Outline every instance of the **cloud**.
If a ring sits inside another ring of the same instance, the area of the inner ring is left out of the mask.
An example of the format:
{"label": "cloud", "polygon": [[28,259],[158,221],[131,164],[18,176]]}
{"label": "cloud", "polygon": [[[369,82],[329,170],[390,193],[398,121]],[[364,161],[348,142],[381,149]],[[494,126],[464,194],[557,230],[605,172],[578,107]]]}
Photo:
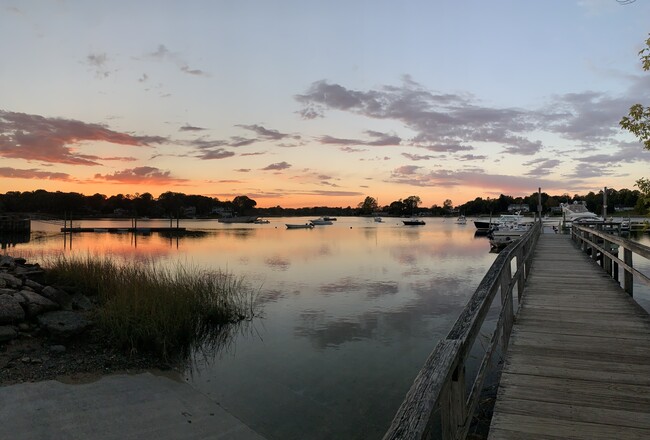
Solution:
{"label": "cloud", "polygon": [[263,170],[283,170],[287,169],[291,167],[291,165],[285,161],[278,163],[273,163],[261,169]]}
{"label": "cloud", "polygon": [[201,76],[210,77],[209,73],[199,69],[190,68],[185,60],[184,60],[182,55],[178,53],[170,51],[164,44],[160,44],[156,50],[145,55],[145,58],[161,61],[169,61],[176,65],[179,70],[184,73],[195,76]]}
{"label": "cloud", "polygon": [[402,166],[398,168],[396,168],[393,172],[394,175],[411,175],[416,174],[416,172],[420,169],[422,169],[422,167],[412,165],[408,165],[406,166]]}
{"label": "cloud", "polygon": [[[306,118],[322,117],[329,110],[345,111],[374,119],[398,120],[408,128],[416,132],[411,144],[434,151],[460,151],[473,149],[462,144],[468,142],[493,142],[505,144],[511,154],[530,154],[533,145],[528,144],[522,149],[522,141],[519,135],[535,130],[539,124],[539,115],[533,112],[512,108],[491,108],[478,105],[468,96],[457,94],[439,94],[426,89],[407,76],[403,80],[401,86],[385,86],[375,90],[359,91],[349,89],[337,84],[331,84],[324,80],[313,83],[306,93],[294,96],[303,107],[301,114]],[[324,143],[339,143],[345,145],[353,145],[352,139],[339,139],[326,135],[319,140]],[[385,144],[398,145],[397,138],[391,143],[386,139]]]}
{"label": "cloud", "polygon": [[535,176],[543,176],[551,174],[551,172],[561,164],[561,161],[556,159],[549,159],[541,158],[522,164],[525,166],[536,166],[524,175]]}
{"label": "cloud", "polygon": [[178,129],[180,130],[178,131],[191,131],[193,132],[198,131],[202,131],[207,129],[200,127],[192,126],[188,124],[186,124]]}
{"label": "cloud", "polygon": [[181,179],[172,177],[170,171],[163,171],[154,167],[145,166],[127,169],[110,174],[103,175],[99,174],[95,174],[94,179],[126,184],[152,184],[156,185],[175,184],[179,184],[187,182],[187,179]]}
{"label": "cloud", "polygon": [[481,188],[485,191],[490,191],[505,193],[520,193],[532,187],[531,191],[540,186],[550,190],[562,190],[575,182],[567,179],[563,180],[537,179],[533,180],[528,176],[515,176],[496,174],[489,174],[479,169],[467,170],[439,170],[423,172],[424,168],[417,170],[402,167],[393,171],[390,178],[385,181],[389,183],[423,187],[456,187],[456,186]]}
{"label": "cloud", "polygon": [[146,73],[142,73],[144,74],[138,79],[139,80],[137,81],[142,83],[148,81],[149,78],[147,74]]}
{"label": "cloud", "polygon": [[237,126],[256,133],[261,139],[270,140],[281,140],[287,138],[300,139],[300,136],[282,133],[277,130],[273,129],[268,129],[262,126],[258,125],[235,125]]}
{"label": "cloud", "polygon": [[465,154],[465,155],[458,156],[457,159],[464,161],[483,160],[487,159],[486,155]]}
{"label": "cloud", "polygon": [[9,178],[29,179],[50,180],[68,181],[72,180],[69,174],[57,172],[48,172],[37,169],[19,169],[7,167],[0,167],[0,177]]}
{"label": "cloud", "polygon": [[352,153],[362,152],[369,151],[366,149],[353,148],[351,147],[347,146],[345,147],[341,147],[340,150],[345,152]]}
{"label": "cloud", "polygon": [[199,157],[202,159],[210,160],[215,159],[222,159],[234,156],[235,154],[234,152],[228,151],[222,148],[219,148],[214,150],[207,150],[202,153]]}
{"label": "cloud", "polygon": [[8,158],[22,159],[50,163],[62,163],[76,165],[98,165],[103,158],[98,156],[80,154],[70,147],[84,141],[102,141],[120,145],[139,146],[149,146],[155,143],[163,143],[168,139],[157,136],[136,136],[111,130],[103,125],[86,123],[76,120],[56,118],[46,118],[42,116],[3,111],[0,110],[0,156]]}
{"label": "cloud", "polygon": [[395,135],[391,135],[384,133],[369,130],[365,132],[369,137],[374,138],[374,140],[349,139],[339,138],[327,135],[322,136],[318,139],[320,143],[324,144],[345,145],[355,145],[378,146],[396,146],[401,144],[401,138]]}
{"label": "cloud", "polygon": [[251,169],[245,168],[241,168],[239,169],[235,169],[234,171],[243,173],[247,173],[251,171]]}
{"label": "cloud", "polygon": [[108,57],[106,53],[91,53],[85,57],[85,62],[95,73],[96,77],[101,78],[105,78],[109,76],[111,72],[108,66]]}
{"label": "cloud", "polygon": [[650,152],[643,149],[640,143],[636,142],[619,142],[617,151],[607,154],[603,153],[587,155],[588,156],[577,156],[574,160],[585,163],[590,163],[599,164],[603,166],[609,166],[623,163],[650,162]]}
{"label": "cloud", "polygon": [[600,178],[598,177],[613,175],[614,173],[608,169],[604,168],[600,166],[587,163],[578,163],[573,172],[566,175],[568,177],[577,179]]}
{"label": "cloud", "polygon": [[436,158],[434,157],[436,156],[428,155],[421,155],[406,153],[401,153],[401,155],[415,161],[424,160],[428,160]]}

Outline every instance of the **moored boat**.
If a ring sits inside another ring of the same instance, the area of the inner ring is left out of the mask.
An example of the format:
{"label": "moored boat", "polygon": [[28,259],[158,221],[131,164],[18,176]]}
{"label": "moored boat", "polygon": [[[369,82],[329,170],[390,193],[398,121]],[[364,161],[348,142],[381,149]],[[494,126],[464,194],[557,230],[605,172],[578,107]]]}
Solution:
{"label": "moored boat", "polygon": [[325,218],[321,217],[322,218],[315,219],[310,221],[311,224],[315,226],[318,225],[331,225],[334,223],[330,220],[326,220]]}
{"label": "moored boat", "polygon": [[419,219],[412,218],[403,220],[404,225],[411,226],[415,226],[424,225],[426,224],[423,220]]}
{"label": "moored boat", "polygon": [[311,229],[314,227],[313,225],[309,223],[304,223],[306,224],[285,224],[287,229]]}

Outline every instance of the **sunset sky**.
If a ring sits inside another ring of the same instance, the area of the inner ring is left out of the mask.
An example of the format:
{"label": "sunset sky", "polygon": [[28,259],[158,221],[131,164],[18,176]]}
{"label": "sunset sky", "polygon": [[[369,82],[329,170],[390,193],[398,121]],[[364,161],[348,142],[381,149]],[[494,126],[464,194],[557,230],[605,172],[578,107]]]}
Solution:
{"label": "sunset sky", "polygon": [[133,1],[0,0],[0,191],[56,190],[109,195],[173,191],[228,199],[247,194],[262,206],[354,206],[370,195],[382,205],[417,194],[425,207],[448,200],[458,205],[476,197],[523,196],[541,189],[549,194],[583,194],[606,187],[634,189],[636,179],[649,176],[650,155],[635,138],[619,129],[618,122],[634,102],[650,104],[650,72],[643,72],[638,54],[650,32],[650,1],[621,5],[616,0],[472,1],[291,0]]}

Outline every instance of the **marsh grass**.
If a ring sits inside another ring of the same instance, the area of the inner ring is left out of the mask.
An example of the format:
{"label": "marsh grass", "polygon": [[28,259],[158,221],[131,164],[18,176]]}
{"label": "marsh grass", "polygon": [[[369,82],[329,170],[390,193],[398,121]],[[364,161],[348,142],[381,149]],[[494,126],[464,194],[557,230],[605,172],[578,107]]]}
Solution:
{"label": "marsh grass", "polygon": [[150,261],[122,262],[111,258],[87,256],[82,258],[59,256],[46,263],[48,282],[73,286],[88,295],[96,295],[99,305],[95,313],[98,325],[108,338],[127,350],[140,352],[145,351],[167,358],[187,355],[208,340],[219,340],[225,326],[252,318],[255,314],[256,294],[243,280],[225,272],[208,270],[179,264],[170,269]]}

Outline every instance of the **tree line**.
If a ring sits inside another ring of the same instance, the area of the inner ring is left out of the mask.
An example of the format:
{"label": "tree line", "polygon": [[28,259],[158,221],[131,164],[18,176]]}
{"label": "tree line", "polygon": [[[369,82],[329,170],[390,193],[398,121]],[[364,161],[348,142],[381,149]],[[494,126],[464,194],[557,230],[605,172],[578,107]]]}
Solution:
{"label": "tree line", "polygon": [[[86,195],[74,192],[49,192],[44,190],[22,192],[12,191],[0,195],[0,213],[40,213],[60,217],[67,215],[83,217],[183,217],[213,217],[247,215],[268,216],[379,215],[402,216],[427,215],[441,216],[463,214],[467,216],[504,213],[513,204],[528,205],[531,211],[537,211],[538,193],[523,197],[511,197],[503,194],[496,198],[485,198],[479,197],[460,205],[455,205],[448,198],[442,205],[422,206],[420,197],[415,194],[381,206],[376,198],[368,196],[355,207],[332,207],[322,206],[298,208],[284,208],[280,206],[263,208],[257,207],[257,202],[245,195],[238,196],[231,200],[223,201],[213,197],[172,192],[165,192],[156,198],[151,193],[106,196],[102,194]],[[608,212],[613,212],[615,207],[634,208],[635,214],[646,214],[650,206],[650,194],[636,190],[622,189],[607,189]],[[541,193],[542,212],[547,213],[564,202],[585,201],[588,209],[601,214],[603,206],[603,190],[582,195],[552,195]]]}

